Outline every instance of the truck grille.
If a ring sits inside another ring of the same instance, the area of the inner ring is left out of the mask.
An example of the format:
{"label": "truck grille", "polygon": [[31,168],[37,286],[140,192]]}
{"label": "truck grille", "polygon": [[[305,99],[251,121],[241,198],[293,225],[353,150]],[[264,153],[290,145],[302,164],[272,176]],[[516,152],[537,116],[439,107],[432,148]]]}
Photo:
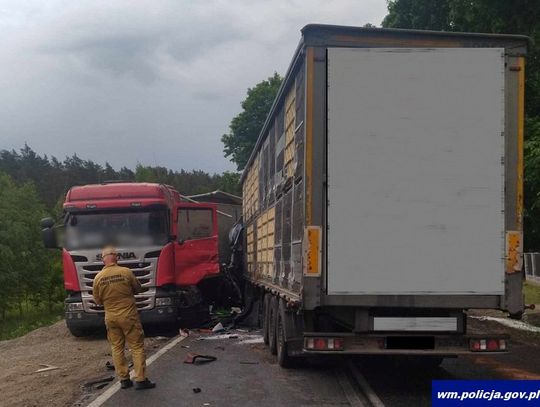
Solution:
{"label": "truck grille", "polygon": [[[137,308],[139,310],[151,309],[154,307],[154,303],[155,293],[151,293],[151,295],[147,295],[147,293],[135,295]],[[83,304],[85,311],[90,312],[104,312],[103,306],[96,304],[92,297],[84,297],[83,300]]]}
{"label": "truck grille", "polygon": [[[129,268],[132,271],[143,287],[143,292],[139,294],[135,295],[138,310],[145,310],[154,308],[155,298],[155,271],[157,267],[157,258],[153,259],[147,259],[143,262],[139,261],[119,262],[118,265]],[[94,300],[92,294],[93,282],[96,275],[103,267],[103,263],[94,263],[86,264],[76,263],[77,270],[81,291],[83,306],[85,311],[91,313],[100,313],[104,312],[103,306],[97,305]]]}

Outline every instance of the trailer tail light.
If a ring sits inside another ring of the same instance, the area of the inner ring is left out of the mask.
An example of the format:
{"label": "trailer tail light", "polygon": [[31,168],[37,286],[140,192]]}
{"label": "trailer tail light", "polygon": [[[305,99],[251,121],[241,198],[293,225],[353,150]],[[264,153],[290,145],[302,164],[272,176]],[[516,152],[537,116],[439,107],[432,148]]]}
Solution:
{"label": "trailer tail light", "polygon": [[474,352],[490,352],[505,351],[507,348],[505,339],[470,339],[470,350]]}
{"label": "trailer tail light", "polygon": [[325,351],[340,351],[344,349],[343,338],[314,337],[305,338],[304,346],[306,350]]}

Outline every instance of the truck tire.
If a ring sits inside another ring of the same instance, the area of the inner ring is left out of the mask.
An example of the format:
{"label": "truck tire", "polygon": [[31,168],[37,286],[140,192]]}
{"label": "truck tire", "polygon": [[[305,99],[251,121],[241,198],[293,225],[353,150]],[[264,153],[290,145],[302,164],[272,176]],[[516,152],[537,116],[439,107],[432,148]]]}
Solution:
{"label": "truck tire", "polygon": [[267,346],[269,343],[269,316],[270,306],[271,294],[267,293],[264,296],[262,303],[263,304],[262,309],[262,333],[264,342]]}
{"label": "truck tire", "polygon": [[268,322],[269,334],[269,345],[270,351],[272,355],[277,355],[277,322],[278,306],[279,302],[277,297],[273,295],[268,295],[271,297],[269,303],[270,304],[269,309],[268,317],[269,323]]}
{"label": "truck tire", "polygon": [[284,310],[280,308],[277,315],[276,334],[277,332],[277,357],[278,363],[281,367],[285,368],[289,368],[293,366],[293,361],[291,357],[288,352],[288,346],[286,341],[284,325],[285,323],[285,314]]}
{"label": "truck tire", "polygon": [[71,334],[76,337],[85,337],[90,335],[91,333],[89,330],[81,328],[71,327],[68,326],[68,328]]}

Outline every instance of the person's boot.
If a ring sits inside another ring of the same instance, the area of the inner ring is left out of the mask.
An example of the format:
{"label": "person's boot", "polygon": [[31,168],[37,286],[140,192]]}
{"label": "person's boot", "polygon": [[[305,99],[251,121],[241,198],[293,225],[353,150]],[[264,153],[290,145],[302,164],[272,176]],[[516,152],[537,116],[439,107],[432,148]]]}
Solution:
{"label": "person's boot", "polygon": [[133,382],[129,379],[123,379],[120,381],[121,385],[121,389],[127,389],[133,386]]}
{"label": "person's boot", "polygon": [[148,379],[143,380],[145,381],[140,382],[136,381],[135,384],[135,389],[138,390],[151,389],[155,387],[157,385]]}

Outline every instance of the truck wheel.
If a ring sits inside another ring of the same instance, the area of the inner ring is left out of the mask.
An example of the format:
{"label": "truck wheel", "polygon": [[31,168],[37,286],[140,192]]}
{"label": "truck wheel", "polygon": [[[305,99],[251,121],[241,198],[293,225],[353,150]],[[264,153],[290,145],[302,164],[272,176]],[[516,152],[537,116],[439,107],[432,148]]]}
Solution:
{"label": "truck wheel", "polygon": [[284,321],[284,312],[281,310],[279,310],[277,316],[277,357],[278,363],[281,367],[286,368],[292,367],[293,363],[293,359],[289,356],[287,343],[285,338]]}
{"label": "truck wheel", "polygon": [[81,328],[71,327],[68,326],[68,328],[71,334],[76,337],[85,337],[90,335],[90,331],[86,329]]}
{"label": "truck wheel", "polygon": [[269,315],[271,295],[267,293],[268,294],[265,294],[263,299],[262,316],[262,333],[264,342],[267,346],[269,343]]}
{"label": "truck wheel", "polygon": [[523,311],[519,311],[519,312],[509,314],[509,316],[511,319],[518,320],[522,320],[523,316]]}
{"label": "truck wheel", "polygon": [[278,298],[272,294],[269,303],[269,311],[268,316],[269,324],[268,322],[269,332],[269,346],[271,354],[276,355],[277,353],[277,331],[276,327],[277,323],[278,305]]}

